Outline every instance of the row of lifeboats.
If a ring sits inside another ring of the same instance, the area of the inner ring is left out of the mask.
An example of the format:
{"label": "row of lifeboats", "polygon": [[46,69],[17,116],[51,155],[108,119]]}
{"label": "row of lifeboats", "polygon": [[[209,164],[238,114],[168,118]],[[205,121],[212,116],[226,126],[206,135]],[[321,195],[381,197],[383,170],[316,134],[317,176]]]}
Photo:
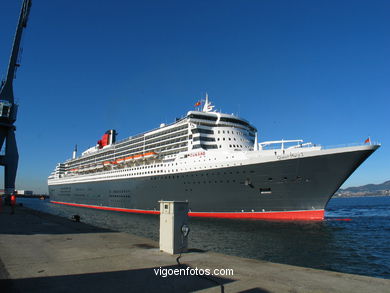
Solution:
{"label": "row of lifeboats", "polygon": [[98,171],[99,169],[103,169],[108,170],[115,166],[121,166],[128,165],[125,163],[130,163],[142,160],[154,159],[158,157],[158,154],[155,152],[147,152],[149,153],[135,155],[121,158],[111,161],[105,161],[96,165],[90,165],[84,166],[80,168],[74,168],[69,170],[68,172],[72,174],[73,173],[79,173],[93,171]]}

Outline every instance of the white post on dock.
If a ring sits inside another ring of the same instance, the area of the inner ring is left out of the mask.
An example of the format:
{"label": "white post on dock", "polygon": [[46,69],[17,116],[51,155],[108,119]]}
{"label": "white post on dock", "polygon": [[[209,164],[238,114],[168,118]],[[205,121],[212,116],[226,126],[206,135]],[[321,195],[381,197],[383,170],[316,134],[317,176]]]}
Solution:
{"label": "white post on dock", "polygon": [[188,235],[189,229],[188,224],[188,202],[182,201],[164,201],[159,201],[160,205],[160,240],[159,238],[160,251],[166,252],[172,254],[178,254],[187,251],[188,245]]}

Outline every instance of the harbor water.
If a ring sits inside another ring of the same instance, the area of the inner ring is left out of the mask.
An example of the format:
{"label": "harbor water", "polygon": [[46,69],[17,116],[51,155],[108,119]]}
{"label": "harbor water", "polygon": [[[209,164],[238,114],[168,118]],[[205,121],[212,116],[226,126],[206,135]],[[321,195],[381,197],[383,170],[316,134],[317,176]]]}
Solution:
{"label": "harbor water", "polygon": [[[189,239],[189,246],[198,249],[212,251],[249,258],[294,265],[390,279],[390,197],[357,197],[353,198],[333,198],[329,203],[326,210],[326,220],[318,222],[286,222],[254,220],[211,219],[191,218],[189,223],[191,228]],[[52,204],[48,200],[28,199],[20,199],[17,201],[27,207],[69,218],[73,215],[77,214],[81,216],[81,221],[97,226],[142,236],[158,241],[159,217],[154,215],[143,215],[90,209]]]}

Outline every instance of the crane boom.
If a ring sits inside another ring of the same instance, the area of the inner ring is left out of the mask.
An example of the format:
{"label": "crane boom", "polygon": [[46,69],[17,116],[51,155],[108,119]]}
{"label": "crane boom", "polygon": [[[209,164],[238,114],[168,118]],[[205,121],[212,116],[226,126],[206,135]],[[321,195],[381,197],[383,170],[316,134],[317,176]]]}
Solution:
{"label": "crane boom", "polygon": [[0,100],[5,100],[11,103],[15,102],[14,101],[13,88],[13,81],[15,74],[16,69],[19,65],[17,62],[20,50],[20,46],[23,30],[27,26],[27,22],[30,10],[32,4],[31,0],[24,0],[21,10],[17,27],[14,39],[11,55],[9,62],[7,74],[6,78],[0,91]]}

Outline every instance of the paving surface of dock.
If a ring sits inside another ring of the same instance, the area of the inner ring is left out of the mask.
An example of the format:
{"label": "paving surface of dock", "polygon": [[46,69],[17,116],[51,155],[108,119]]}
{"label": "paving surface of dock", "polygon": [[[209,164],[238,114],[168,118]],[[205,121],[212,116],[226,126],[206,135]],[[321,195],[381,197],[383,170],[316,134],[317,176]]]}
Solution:
{"label": "paving surface of dock", "polygon": [[[6,206],[0,213],[0,292],[191,292],[195,291],[208,292],[221,292],[222,285],[224,292],[363,292],[390,292],[390,280],[298,267],[224,255],[216,253],[193,250],[184,254],[181,259],[182,267],[176,263],[176,256],[172,256],[159,251],[157,243],[149,239],[96,227],[83,223],[77,223],[70,220],[17,206],[16,214],[12,215]],[[176,275],[164,277],[155,274],[155,270],[167,271],[177,269],[187,270],[202,269],[232,269],[235,275],[206,277]]]}

